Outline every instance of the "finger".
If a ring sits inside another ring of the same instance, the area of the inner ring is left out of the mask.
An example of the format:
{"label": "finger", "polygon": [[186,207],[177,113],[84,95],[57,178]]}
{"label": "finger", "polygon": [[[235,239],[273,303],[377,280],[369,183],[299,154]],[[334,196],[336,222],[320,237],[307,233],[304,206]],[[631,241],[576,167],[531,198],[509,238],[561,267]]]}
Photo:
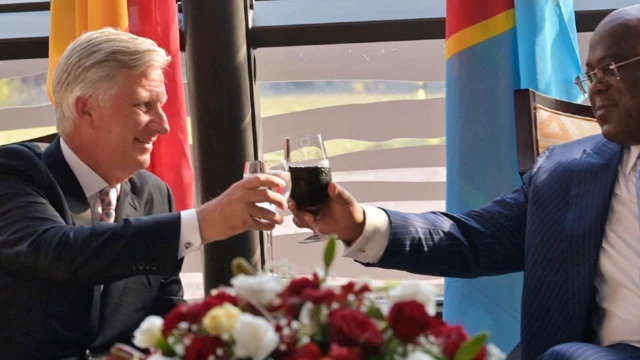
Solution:
{"label": "finger", "polygon": [[254,218],[250,218],[248,221],[248,226],[249,230],[264,231],[269,231],[274,229],[275,228],[275,224],[268,222],[264,222]]}
{"label": "finger", "polygon": [[283,220],[282,216],[268,209],[259,206],[254,204],[248,204],[248,209],[247,213],[253,218],[260,220],[267,221],[276,224],[282,224]]}
{"label": "finger", "polygon": [[312,224],[306,223],[306,221],[305,220],[294,217],[293,218],[293,222],[297,227],[302,228],[312,229]]}
{"label": "finger", "polygon": [[263,187],[274,188],[285,187],[285,182],[280,178],[275,176],[264,174],[256,174],[252,176],[242,180],[239,183],[241,186],[247,189],[258,189]]}
{"label": "finger", "polygon": [[246,190],[246,193],[243,199],[246,203],[269,203],[274,205],[284,211],[288,209],[287,203],[284,197],[280,194],[276,192],[269,190],[264,189],[262,190]]}
{"label": "finger", "polygon": [[296,211],[297,211],[297,207],[294,200],[289,199],[288,204],[288,206],[292,213]]}
{"label": "finger", "polygon": [[346,190],[332,181],[329,185],[328,190],[329,195],[333,200],[342,205],[349,206],[353,205],[357,203],[356,199]]}

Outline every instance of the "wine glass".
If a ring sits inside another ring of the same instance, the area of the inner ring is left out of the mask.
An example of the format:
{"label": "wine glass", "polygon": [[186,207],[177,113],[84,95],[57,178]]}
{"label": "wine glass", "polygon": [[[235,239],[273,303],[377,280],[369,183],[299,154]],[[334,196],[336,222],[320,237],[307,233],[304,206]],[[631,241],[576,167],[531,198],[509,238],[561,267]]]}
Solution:
{"label": "wine glass", "polygon": [[[281,178],[285,183],[285,188],[271,189],[271,190],[280,193],[285,199],[286,202],[289,198],[291,187],[291,179],[284,160],[267,160],[261,161],[257,160],[255,161],[249,161],[245,162],[243,178],[247,178],[259,174],[266,174],[275,176]],[[266,231],[263,244],[265,255],[265,263],[262,269],[267,273],[273,275],[274,262],[273,239],[273,235],[272,231]],[[280,210],[275,206],[269,203],[258,203],[257,205],[275,212],[280,212]]]}
{"label": "wine glass", "polygon": [[[317,221],[317,217],[328,199],[328,186],[332,179],[329,162],[321,134],[315,134],[285,138],[285,157],[291,178],[292,187],[290,196],[295,202],[298,209],[311,213]],[[309,243],[327,240],[328,236],[318,233],[315,224],[312,235],[299,241],[299,243]]]}

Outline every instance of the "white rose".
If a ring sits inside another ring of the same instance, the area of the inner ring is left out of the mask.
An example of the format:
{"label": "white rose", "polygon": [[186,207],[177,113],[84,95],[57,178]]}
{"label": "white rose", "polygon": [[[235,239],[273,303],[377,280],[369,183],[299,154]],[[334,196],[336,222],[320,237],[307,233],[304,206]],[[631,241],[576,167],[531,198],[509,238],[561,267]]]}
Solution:
{"label": "white rose", "polygon": [[155,316],[149,316],[145,319],[134,333],[133,343],[137,346],[144,349],[149,348],[155,347],[162,338],[162,334],[163,320],[161,317],[153,315]]}
{"label": "white rose", "polygon": [[233,351],[237,358],[250,357],[254,360],[263,360],[276,349],[279,343],[279,337],[271,324],[263,318],[242,312],[237,322],[236,327],[233,332],[233,336],[235,343]]}
{"label": "white rose", "polygon": [[432,356],[423,352],[417,351],[410,354],[409,355],[406,359],[407,360],[435,360]]}
{"label": "white rose", "polygon": [[207,312],[202,321],[203,328],[210,334],[216,336],[220,336],[231,331],[235,328],[237,320],[241,313],[241,310],[229,303],[225,303],[221,306],[218,306],[213,308]]}
{"label": "white rose", "polygon": [[398,302],[414,300],[424,304],[426,310],[429,315],[434,316],[436,315],[436,303],[435,299],[437,295],[437,288],[433,286],[417,281],[404,281],[398,286],[392,289],[389,293],[390,302],[394,304]]}
{"label": "white rose", "polygon": [[266,274],[251,276],[241,274],[231,279],[231,283],[239,296],[245,299],[257,302],[263,305],[268,304],[283,290],[283,285],[278,277],[271,276]]}

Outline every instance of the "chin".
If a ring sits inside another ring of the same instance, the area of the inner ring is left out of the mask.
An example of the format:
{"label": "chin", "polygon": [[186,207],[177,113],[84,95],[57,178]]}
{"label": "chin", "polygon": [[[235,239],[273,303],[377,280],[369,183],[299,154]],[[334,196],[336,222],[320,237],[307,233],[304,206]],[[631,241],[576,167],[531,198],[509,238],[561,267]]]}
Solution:
{"label": "chin", "polygon": [[137,160],[138,168],[139,170],[143,169],[147,169],[150,165],[150,157],[148,156],[144,156],[136,159]]}
{"label": "chin", "polygon": [[608,126],[603,126],[602,129],[602,134],[605,139],[611,142],[617,143],[618,144],[622,146],[629,146],[628,141],[628,140],[625,135],[618,131],[614,128],[612,129],[610,125]]}

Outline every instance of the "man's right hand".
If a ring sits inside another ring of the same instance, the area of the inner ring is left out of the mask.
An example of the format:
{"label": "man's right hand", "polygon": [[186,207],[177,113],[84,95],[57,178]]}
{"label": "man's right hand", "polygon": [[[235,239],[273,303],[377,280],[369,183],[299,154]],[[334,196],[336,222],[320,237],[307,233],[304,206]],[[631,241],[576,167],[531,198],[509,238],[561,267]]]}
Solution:
{"label": "man's right hand", "polygon": [[283,210],[287,210],[287,205],[283,196],[267,188],[282,188],[286,185],[283,180],[277,177],[263,174],[259,174],[242,180],[234,184],[226,191],[214,199],[208,202],[196,210],[202,242],[206,244],[218,240],[222,240],[249,230],[267,231],[273,229],[276,224],[281,224],[283,220],[282,216],[265,208],[258,206],[259,203],[270,203]]}
{"label": "man's right hand", "polygon": [[328,235],[334,234],[341,240],[348,242],[352,242],[358,239],[363,233],[365,222],[365,215],[364,211],[355,198],[347,191],[335,183],[329,183],[328,192],[329,198],[320,212],[319,216],[315,219],[313,215],[298,208],[293,200],[290,201],[289,207],[294,217],[293,221],[295,225],[301,228],[305,228],[314,229],[320,233]]}

